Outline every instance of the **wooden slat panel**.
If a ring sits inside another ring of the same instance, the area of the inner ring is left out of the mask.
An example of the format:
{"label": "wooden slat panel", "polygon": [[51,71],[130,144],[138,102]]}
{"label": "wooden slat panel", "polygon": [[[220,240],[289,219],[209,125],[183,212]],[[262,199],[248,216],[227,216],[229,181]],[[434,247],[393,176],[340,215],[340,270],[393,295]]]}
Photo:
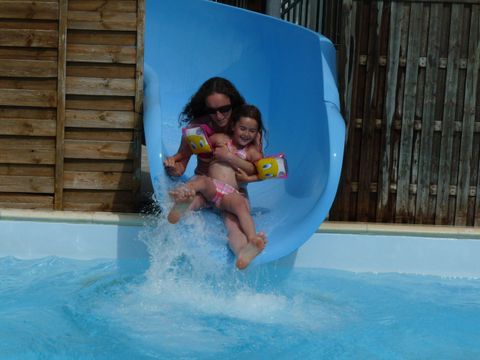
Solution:
{"label": "wooden slat panel", "polygon": [[405,25],[402,20],[401,11],[401,4],[392,1],[391,6],[391,17],[389,33],[389,43],[386,84],[387,82],[385,101],[385,125],[382,130],[383,147],[382,156],[380,163],[380,180],[379,193],[377,200],[376,220],[380,222],[389,220],[387,209],[390,199],[390,171],[392,164],[392,143],[391,138],[393,127],[392,129],[395,113],[395,106],[397,94],[397,83],[399,68],[399,58],[401,34],[401,30]]}
{"label": "wooden slat panel", "polygon": [[30,195],[22,194],[16,194],[0,193],[0,208],[30,209],[53,209],[53,196],[46,195],[28,194]]}
{"label": "wooden slat panel", "polygon": [[[362,142],[360,160],[361,164],[367,163],[372,164],[375,150],[375,133],[374,120],[376,116],[377,98],[376,98],[379,73],[379,66],[378,62],[379,56],[379,49],[377,42],[382,27],[380,22],[383,17],[383,3],[379,2],[370,4],[369,29],[368,38],[365,39],[368,53],[372,60],[368,62],[366,72],[365,85],[365,89],[363,101],[363,110],[364,126],[362,129]],[[359,181],[360,185],[358,194],[357,217],[358,221],[369,221],[370,197],[369,186],[372,180],[372,167],[360,167],[359,174]]]}
{"label": "wooden slat panel", "polygon": [[24,90],[4,89],[0,89],[0,105],[19,106],[46,107],[55,107],[57,103],[56,91]]}
{"label": "wooden slat panel", "polygon": [[113,142],[101,141],[89,141],[65,140],[65,158],[95,159],[116,160],[124,160],[131,159],[133,148],[132,143]]}
{"label": "wooden slat panel", "polygon": [[21,176],[33,176],[54,177],[54,167],[50,165],[31,165],[9,164],[0,164],[0,175]]}
{"label": "wooden slat panel", "polygon": [[[416,30],[412,32],[391,10],[390,28],[400,33],[400,53],[390,51],[379,59],[367,48],[365,37],[376,28],[367,23],[381,3],[343,0],[342,42],[347,47],[340,55],[341,69],[345,69],[343,84],[351,84],[353,97],[346,110],[349,123],[349,135],[345,156],[343,176],[338,195],[330,215],[332,220],[354,220],[359,218],[359,210],[367,212],[366,200],[373,200],[378,193],[377,221],[398,221],[424,223],[438,223],[447,224],[480,225],[480,177],[478,121],[468,121],[468,114],[477,120],[480,112],[480,84],[478,79],[480,55],[477,34],[480,30],[475,16],[480,8],[478,1],[409,1],[383,2],[384,10],[397,8]],[[384,114],[376,114],[375,130],[382,130],[382,150],[385,149],[379,181],[375,182],[376,165],[374,152],[371,161],[359,161],[358,154],[364,151],[363,147],[376,146],[376,141],[360,136],[371,125],[367,106],[371,106],[370,99],[376,100],[370,91],[384,91],[381,87],[377,87],[377,74],[372,74],[372,64],[380,61],[378,76],[382,77],[382,66],[388,73],[392,71],[391,62],[398,62],[397,72],[388,75],[384,95],[385,103]],[[391,35],[386,40],[381,33],[375,36],[376,46],[394,48],[397,40]],[[418,65],[414,72],[408,70],[408,58],[413,56]],[[406,126],[398,120],[407,118],[413,120]],[[370,173],[373,181],[363,181]],[[368,167],[357,180],[362,167]],[[348,19],[356,19],[355,25]],[[406,210],[398,214],[398,208]],[[351,62],[360,64],[357,68]],[[408,147],[408,153],[402,153]],[[471,67],[472,61],[477,64]]]}
{"label": "wooden slat panel", "polygon": [[17,60],[3,60],[0,69],[0,76],[7,77],[57,77],[57,61],[20,60],[16,59]]}
{"label": "wooden slat panel", "polygon": [[47,138],[18,137],[0,137],[0,149],[11,149],[15,148],[20,149],[29,149],[33,147],[40,149],[50,149],[55,147],[55,139]]}
{"label": "wooden slat panel", "polygon": [[53,196],[40,194],[22,194],[0,193],[0,208],[30,209],[45,210],[52,209],[53,200]]}
{"label": "wooden slat panel", "polygon": [[16,1],[2,1],[0,4],[0,18],[13,19],[25,19],[56,20],[58,17],[58,3],[53,1],[51,2],[25,1],[14,0]]}
{"label": "wooden slat panel", "polygon": [[65,138],[70,140],[95,141],[108,141],[133,142],[133,130],[113,129],[96,129],[74,128],[67,128],[65,134]]}
{"label": "wooden slat panel", "polygon": [[32,177],[26,176],[8,176],[0,175],[0,192],[11,192],[34,193],[53,193],[54,189],[54,177],[42,177],[36,176]]}
{"label": "wooden slat panel", "polygon": [[468,221],[469,195],[471,176],[471,164],[474,158],[474,152],[480,152],[479,148],[473,149],[475,122],[475,105],[477,97],[477,85],[479,80],[480,62],[480,6],[472,7],[468,50],[469,56],[467,65],[466,84],[463,114],[463,124],[462,128],[459,171],[458,184],[458,190],[456,202],[455,225],[466,226]]}
{"label": "wooden slat panel", "polygon": [[140,199],[141,172],[142,150],[142,140],[143,130],[142,126],[143,100],[143,87],[144,77],[143,79],[144,67],[143,57],[144,51],[144,30],[145,8],[145,0],[138,0],[137,40],[136,76],[135,91],[135,111],[134,138],[133,161],[134,167],[132,191],[136,196],[136,207],[139,207]]}
{"label": "wooden slat panel", "polygon": [[68,31],[68,40],[69,44],[79,44],[102,45],[132,46],[136,46],[136,32],[128,32],[106,31],[98,32],[100,31],[82,30],[72,30],[74,29]]}
{"label": "wooden slat panel", "polygon": [[66,126],[69,127],[92,128],[125,129],[132,129],[135,125],[135,118],[133,112],[111,111],[81,110],[67,110],[66,115]]}
{"label": "wooden slat panel", "polygon": [[[480,137],[475,137],[473,147],[474,151],[474,162],[478,165],[473,167],[473,174],[476,174],[472,179],[472,185],[476,186],[476,196],[472,205],[473,217],[473,226],[480,227],[480,152],[474,149],[480,149]],[[480,81],[479,77],[480,75],[477,71],[476,77],[477,75],[476,106],[476,112],[477,120],[479,120],[480,112]],[[472,6],[472,16],[476,17],[476,22],[478,23],[480,16],[480,5]],[[477,69],[480,68],[478,64],[480,60],[480,44],[477,44],[476,54],[474,55],[477,63]],[[480,125],[480,121],[476,122],[477,130]],[[477,39],[480,35],[477,32]]]}
{"label": "wooden slat panel", "polygon": [[0,78],[0,89],[10,89],[41,90],[56,90],[57,83],[56,79],[50,78]]}
{"label": "wooden slat panel", "polygon": [[448,224],[449,220],[448,204],[449,202],[449,188],[451,179],[453,147],[453,136],[454,124],[457,101],[458,68],[457,66],[459,58],[459,45],[460,39],[458,35],[460,33],[461,23],[460,19],[461,9],[461,5],[452,5],[452,10],[449,46],[448,51],[448,57],[447,74],[444,105],[444,110],[442,122],[442,129],[438,183],[435,223],[439,225],[444,224]]}
{"label": "wooden slat panel", "polygon": [[0,138],[0,163],[9,164],[38,164],[49,165],[54,164],[55,160],[54,150],[55,146],[55,142],[53,139],[43,138],[30,138],[8,137]]}
{"label": "wooden slat panel", "polygon": [[[136,208],[133,193],[138,164],[134,162],[135,148],[133,142],[138,140],[143,82],[143,30],[143,17],[143,1],[99,0],[0,0],[0,112],[0,185],[9,189],[0,188],[0,206],[13,202],[17,208],[72,209],[123,211],[132,211]],[[67,2],[70,11],[67,15]],[[139,40],[142,46],[136,47]]]}
{"label": "wooden slat panel", "polygon": [[[367,85],[371,89],[372,84],[368,84],[368,79],[373,80],[372,71],[368,72],[375,61],[370,62],[368,67],[361,66],[361,54],[367,54],[375,43],[368,40],[371,39],[369,35],[371,31],[375,31],[376,27],[375,23],[376,19],[375,15],[369,12],[376,8],[376,4],[372,3],[363,2],[358,5],[357,21],[361,23],[362,28],[369,29],[359,34],[357,41],[357,52],[356,62],[357,72],[354,84],[355,92],[359,91],[364,94],[368,93]],[[350,174],[348,176],[352,183],[356,181],[364,183],[368,183],[368,177],[371,173],[366,169],[360,166],[362,159],[368,151],[365,142],[371,142],[370,138],[364,141],[362,137],[364,130],[363,128],[359,130],[354,128],[354,134],[353,139],[355,144],[351,164]],[[370,199],[370,194],[366,189],[370,186],[366,185],[359,194],[351,194],[349,199],[355,220],[368,216],[367,212],[368,206],[364,205],[360,215],[359,214],[359,209],[362,199]],[[359,117],[366,118],[365,110],[366,96],[357,96],[355,99],[353,113],[355,117]],[[369,133],[372,134],[371,131],[364,131]],[[367,97],[372,97],[370,93]],[[361,172],[363,168],[363,175]]]}
{"label": "wooden slat panel", "polygon": [[104,190],[132,190],[132,174],[126,173],[91,172],[75,172],[65,171],[64,176],[64,185],[65,189],[81,189]]}
{"label": "wooden slat panel", "polygon": [[68,11],[68,28],[71,29],[105,30],[131,31],[135,31],[137,22],[136,13],[100,11]]}
{"label": "wooden slat panel", "polygon": [[59,32],[58,55],[58,69],[57,80],[58,78],[57,91],[58,105],[57,105],[56,138],[55,181],[55,187],[54,208],[57,210],[63,210],[63,198],[64,178],[63,174],[64,170],[64,141],[65,127],[66,83],[66,52],[67,6],[68,0],[59,0]]}
{"label": "wooden slat panel", "polygon": [[14,147],[6,150],[0,148],[0,163],[17,164],[55,164],[55,152],[53,148],[51,150],[45,149],[15,149]]}
{"label": "wooden slat panel", "polygon": [[355,33],[358,3],[352,0],[343,0],[342,5],[350,11],[345,11],[342,21],[340,52],[340,61],[344,62],[339,75],[341,80],[343,76],[343,100],[345,108],[343,114],[348,125],[346,131],[347,141],[342,169],[341,184],[338,189],[336,199],[330,212],[337,220],[350,220],[350,213],[353,213],[354,209],[351,199],[351,173],[354,149],[352,145],[355,127],[351,125],[356,114],[352,115],[353,110],[356,97],[354,95],[354,83],[356,80],[356,76],[358,64],[357,58],[358,54],[356,32]]}
{"label": "wooden slat panel", "polygon": [[0,118],[0,135],[19,135],[42,136],[55,136],[56,132],[56,120],[23,119],[4,119]]}
{"label": "wooden slat panel", "polygon": [[136,0],[69,0],[68,6],[69,10],[78,11],[103,11],[126,12],[135,12],[137,7]]}
{"label": "wooden slat panel", "polygon": [[72,202],[84,202],[93,204],[98,202],[107,203],[121,202],[132,203],[134,199],[132,193],[129,191],[99,191],[77,190],[69,190],[65,192],[66,201]]}
{"label": "wooden slat panel", "polygon": [[54,31],[58,30],[58,21],[35,21],[29,20],[31,21],[23,20],[25,21],[17,20],[10,20],[4,19],[0,21],[0,29],[19,29],[26,30],[24,29],[39,30],[52,30]]}
{"label": "wooden slat panel", "polygon": [[131,173],[133,170],[133,166],[132,161],[112,161],[100,160],[92,161],[94,160],[73,159],[69,159],[65,162],[64,167],[66,171],[75,171],[86,172],[90,171],[95,172],[127,172]]}
{"label": "wooden slat panel", "polygon": [[135,79],[119,79],[97,78],[67,77],[66,82],[66,94],[83,95],[119,96],[135,96]]}
{"label": "wooden slat panel", "polygon": [[130,97],[93,97],[77,95],[71,95],[67,97],[66,109],[103,110],[134,111],[134,100]]}
{"label": "wooden slat panel", "polygon": [[95,204],[79,202],[81,203],[65,202],[64,209],[70,211],[92,211],[113,212],[128,213],[132,213],[136,211],[134,207],[127,204],[119,203],[106,204],[94,203]]}
{"label": "wooden slat panel", "polygon": [[[65,210],[96,211],[130,212],[135,211],[134,203],[131,197],[131,191],[107,191],[71,190],[66,189],[65,192],[65,201],[64,206]],[[130,195],[128,198],[126,194]]]}
{"label": "wooden slat panel", "polygon": [[57,49],[33,48],[0,48],[0,59],[6,59],[29,60],[50,60],[57,61]]}
{"label": "wooden slat panel", "polygon": [[405,79],[405,88],[403,108],[402,127],[400,144],[399,165],[397,187],[396,207],[395,222],[407,222],[414,216],[410,212],[409,199],[410,201],[409,189],[411,173],[413,142],[413,133],[414,127],[416,98],[418,75],[420,51],[420,40],[422,12],[422,5],[414,2],[411,6],[410,23],[408,41],[408,46],[407,63]]}
{"label": "wooden slat panel", "polygon": [[3,108],[0,107],[0,118],[10,118],[17,119],[15,118],[32,119],[51,120],[55,120],[56,116],[56,111],[52,109],[38,108],[7,107]]}
{"label": "wooden slat panel", "polygon": [[104,78],[132,79],[136,77],[135,76],[136,69],[134,65],[116,64],[95,64],[93,67],[92,64],[86,63],[69,63],[67,67],[67,76],[76,77]]}
{"label": "wooden slat panel", "polygon": [[427,54],[428,61],[426,65],[426,75],[424,95],[423,116],[422,122],[420,155],[418,169],[417,194],[415,214],[415,223],[429,223],[433,222],[429,214],[430,184],[430,174],[432,170],[431,161],[433,142],[437,85],[437,79],[439,66],[439,47],[441,32],[441,9],[442,5],[432,5],[430,13],[429,38]]}
{"label": "wooden slat panel", "polygon": [[136,52],[135,47],[127,46],[105,45],[93,45],[71,44],[67,44],[67,61],[90,62],[101,63],[135,64]]}
{"label": "wooden slat panel", "polygon": [[58,41],[58,32],[49,30],[33,30],[11,29],[3,29],[0,33],[0,46],[27,47],[38,47],[53,48],[57,47]]}

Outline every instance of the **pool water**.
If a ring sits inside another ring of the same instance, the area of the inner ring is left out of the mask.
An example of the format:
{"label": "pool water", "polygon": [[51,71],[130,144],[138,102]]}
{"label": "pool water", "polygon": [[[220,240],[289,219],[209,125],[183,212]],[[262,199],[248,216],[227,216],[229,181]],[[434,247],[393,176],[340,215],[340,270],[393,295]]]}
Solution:
{"label": "pool water", "polygon": [[[390,274],[358,274],[327,270],[296,269],[271,283],[256,273],[254,280],[242,282],[242,275],[234,272],[198,283],[189,275],[174,273],[157,277],[148,271],[142,275],[128,275],[122,272],[115,261],[77,261],[51,257],[32,261],[4,258],[0,260],[0,359],[156,359],[179,358],[207,359],[211,358],[308,359],[480,359],[480,281]],[[254,289],[253,282],[261,282],[260,290]]]}
{"label": "pool water", "polygon": [[21,260],[10,257],[0,258],[0,359],[292,359],[480,359],[480,280],[394,274],[355,273],[320,269],[288,269],[273,265],[260,267],[241,272],[234,269],[230,256],[226,248],[207,241],[209,233],[199,229],[202,223],[193,217],[180,226],[174,227],[161,222],[143,234],[151,256],[146,266],[113,260],[83,261],[54,257],[31,260]]}

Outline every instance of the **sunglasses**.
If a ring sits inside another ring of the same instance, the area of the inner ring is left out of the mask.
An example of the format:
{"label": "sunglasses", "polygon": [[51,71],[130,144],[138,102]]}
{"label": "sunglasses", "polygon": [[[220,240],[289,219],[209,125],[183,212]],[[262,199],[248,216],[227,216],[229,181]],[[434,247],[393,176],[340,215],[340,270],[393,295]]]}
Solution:
{"label": "sunglasses", "polygon": [[232,105],[226,105],[216,108],[206,108],[205,113],[208,115],[213,115],[220,111],[221,114],[225,114],[227,113],[232,109]]}

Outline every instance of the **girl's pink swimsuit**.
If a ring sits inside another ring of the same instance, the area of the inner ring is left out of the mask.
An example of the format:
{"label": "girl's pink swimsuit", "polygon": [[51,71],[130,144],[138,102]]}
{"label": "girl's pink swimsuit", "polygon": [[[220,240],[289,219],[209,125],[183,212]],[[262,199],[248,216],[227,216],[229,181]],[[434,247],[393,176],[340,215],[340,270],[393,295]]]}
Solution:
{"label": "girl's pink swimsuit", "polygon": [[[216,193],[210,201],[218,208],[222,199],[226,195],[234,193],[239,193],[237,189],[232,186],[221,181],[216,179],[212,179],[215,185],[216,189]],[[227,148],[233,153],[243,160],[247,160],[247,154],[245,148],[241,149],[235,149],[231,141],[227,143]]]}
{"label": "girl's pink swimsuit", "polygon": [[216,189],[216,193],[212,199],[210,200],[218,209],[224,196],[230,194],[234,193],[238,193],[238,190],[236,189],[232,186],[219,180],[213,179],[212,179]]}

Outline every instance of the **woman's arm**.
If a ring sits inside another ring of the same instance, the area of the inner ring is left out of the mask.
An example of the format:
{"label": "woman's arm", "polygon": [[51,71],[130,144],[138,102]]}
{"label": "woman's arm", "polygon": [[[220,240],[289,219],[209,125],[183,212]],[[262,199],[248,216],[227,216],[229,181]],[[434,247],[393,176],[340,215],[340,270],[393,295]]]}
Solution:
{"label": "woman's arm", "polygon": [[250,146],[247,150],[247,158],[250,163],[254,166],[254,173],[250,174],[246,173],[242,168],[236,168],[236,176],[237,182],[242,183],[246,183],[260,181],[256,168],[254,164],[263,157],[263,153],[259,151],[257,146],[253,145],[255,146]]}
{"label": "woman's arm", "polygon": [[244,171],[248,175],[252,175],[256,173],[255,165],[249,160],[244,160],[240,158],[229,150],[227,144],[230,140],[230,138],[224,134],[217,133],[211,136],[210,139],[212,142],[214,149],[214,158],[219,161],[224,162],[230,165],[234,170],[240,169]]}
{"label": "woman's arm", "polygon": [[229,164],[234,170],[240,169],[248,175],[252,175],[256,173],[255,165],[250,161],[241,159],[236,155],[229,151],[226,145],[220,145],[215,148],[214,153],[214,157],[218,160]]}
{"label": "woman's arm", "polygon": [[167,157],[164,161],[164,166],[166,171],[168,175],[177,177],[182,175],[185,171],[192,154],[191,150],[186,142],[182,136],[182,139],[178,150],[176,154],[170,157]]}

